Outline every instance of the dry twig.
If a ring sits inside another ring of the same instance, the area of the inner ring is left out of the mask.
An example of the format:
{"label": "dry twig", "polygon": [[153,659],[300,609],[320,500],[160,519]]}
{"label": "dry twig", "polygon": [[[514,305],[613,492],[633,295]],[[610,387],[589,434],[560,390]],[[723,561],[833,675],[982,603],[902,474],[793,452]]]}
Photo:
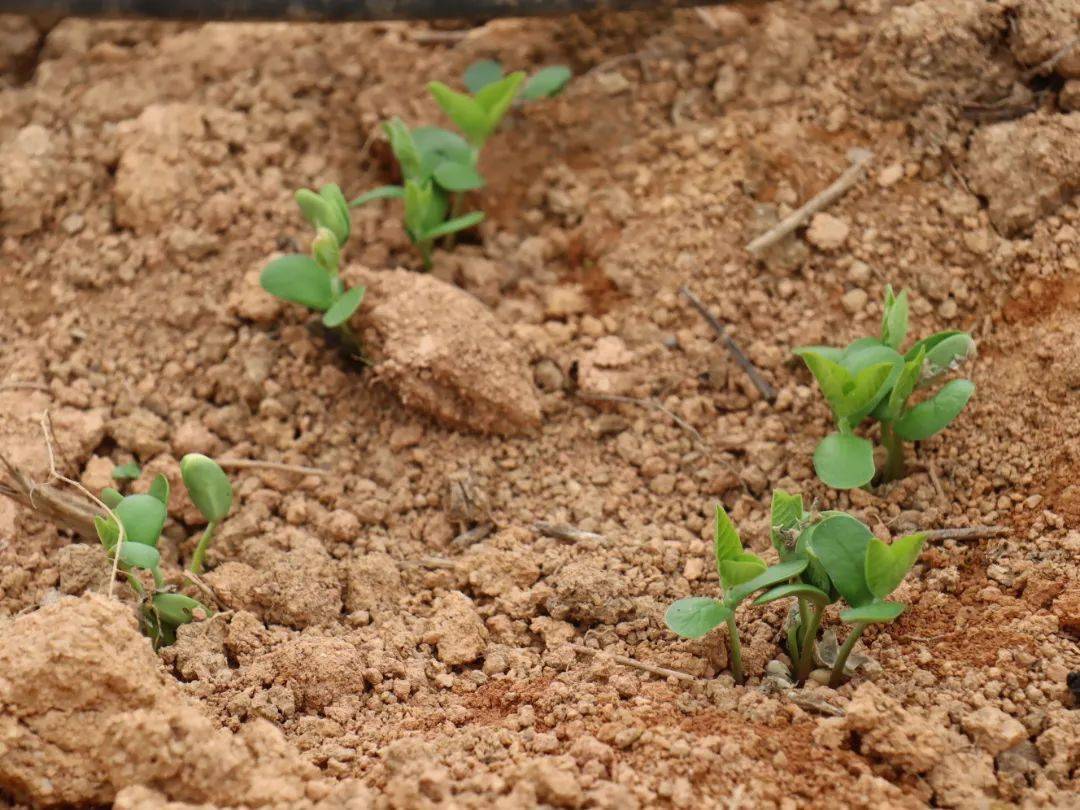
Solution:
{"label": "dry twig", "polygon": [[571,643],[570,647],[577,652],[592,655],[601,655],[609,657],[616,663],[635,668],[665,678],[675,678],[686,682],[703,683],[702,679],[685,672],[661,667],[636,660],[632,658],[585,646],[586,645]]}
{"label": "dry twig", "polygon": [[589,541],[605,542],[605,536],[587,531],[565,524],[555,524],[539,521],[533,524],[532,528],[538,533],[544,536],[572,542]]}
{"label": "dry twig", "polygon": [[973,540],[999,536],[1007,534],[1011,531],[1008,527],[1000,526],[992,526],[990,527],[976,527],[954,528],[931,530],[924,532],[927,541],[952,540]]}
{"label": "dry twig", "polygon": [[240,459],[218,459],[217,463],[223,468],[240,469],[265,469],[307,475],[326,476],[331,475],[332,471],[321,468],[268,461]]}
{"label": "dry twig", "polygon": [[51,393],[51,389],[46,384],[30,381],[10,381],[12,382],[0,383],[0,391],[15,390],[35,390],[47,393]]}
{"label": "dry twig", "polygon": [[807,711],[813,711],[827,716],[838,717],[842,717],[846,714],[845,710],[830,703],[824,700],[797,690],[792,689],[785,692],[785,696],[793,703],[797,706]]}
{"label": "dry twig", "polygon": [[695,440],[708,450],[708,445],[698,431],[686,421],[669,410],[656,400],[635,398],[624,396],[579,391],[578,395],[585,399],[605,401],[642,406],[662,413],[670,418],[679,426],[690,433]]}
{"label": "dry twig", "polygon": [[862,149],[852,149],[849,154],[852,165],[842,173],[838,179],[772,228],[746,245],[746,250],[753,255],[759,254],[799,228],[815,214],[826,208],[841,197],[861,179],[865,167],[874,155],[871,151]]}
{"label": "dry twig", "polygon": [[755,387],[768,402],[774,402],[776,398],[776,392],[764,378],[735,341],[728,333],[725,327],[687,286],[683,285],[680,289],[681,293],[705,320],[718,336],[733,359],[743,370],[748,376]]}
{"label": "dry twig", "polygon": [[451,541],[450,546],[453,548],[467,548],[487,537],[493,531],[495,527],[494,523],[487,521],[459,534]]}
{"label": "dry twig", "polygon": [[1070,54],[1080,43],[1080,37],[1074,37],[1047,59],[1024,72],[1021,76],[1021,81],[1026,83],[1038,76],[1048,73],[1054,70],[1060,61]]}

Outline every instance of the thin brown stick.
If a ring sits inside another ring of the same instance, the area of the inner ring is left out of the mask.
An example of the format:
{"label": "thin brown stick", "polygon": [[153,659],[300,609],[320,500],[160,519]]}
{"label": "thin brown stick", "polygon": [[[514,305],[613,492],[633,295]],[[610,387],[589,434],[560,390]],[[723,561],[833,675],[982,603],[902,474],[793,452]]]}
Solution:
{"label": "thin brown stick", "polygon": [[107,514],[115,523],[118,528],[118,539],[115,546],[108,590],[109,598],[113,596],[116,577],[119,571],[119,562],[121,550],[126,538],[126,534],[124,525],[110,508],[80,483],[61,474],[56,467],[53,440],[50,427],[51,423],[49,412],[45,411],[41,416],[40,423],[46,445],[50,470],[50,480],[55,478],[75,488],[92,501]]}
{"label": "thin brown stick", "polygon": [[680,288],[680,292],[713,330],[718,336],[733,359],[748,376],[755,387],[767,402],[774,402],[776,398],[776,393],[772,386],[763,378],[758,370],[727,331],[725,326],[716,318],[696,295],[684,284]]}
{"label": "thin brown stick", "polygon": [[532,529],[543,536],[574,542],[583,541],[605,541],[605,536],[587,531],[565,524],[555,524],[539,521],[533,524]]}
{"label": "thin brown stick", "polygon": [[924,532],[927,541],[952,540],[972,540],[1000,536],[1012,532],[1010,528],[1002,526],[992,526],[990,527],[971,527],[931,530]]}
{"label": "thin brown stick", "polygon": [[808,711],[812,711],[825,715],[835,717],[842,717],[846,715],[845,710],[830,703],[822,699],[817,698],[794,689],[790,689],[784,693],[787,698],[798,707]]}
{"label": "thin brown stick", "polygon": [[1021,75],[1021,82],[1027,82],[1036,77],[1050,72],[1054,70],[1059,62],[1073,51],[1080,42],[1080,37],[1074,37],[1047,59],[1032,67]]}
{"label": "thin brown stick", "polygon": [[940,502],[942,506],[948,505],[948,501],[937,472],[936,465],[931,459],[927,464],[927,471]]}
{"label": "thin brown stick", "polygon": [[467,548],[487,537],[495,529],[495,524],[489,521],[487,521],[459,534],[451,541],[450,546],[453,548]]}
{"label": "thin brown stick", "polygon": [[751,254],[756,256],[799,228],[815,214],[826,208],[841,197],[862,178],[864,168],[873,157],[873,153],[867,150],[855,149],[848,154],[853,164],[842,173],[838,179],[772,228],[746,245],[746,250]]}
{"label": "thin brown stick", "polygon": [[588,647],[584,645],[572,643],[570,647],[577,652],[592,655],[601,655],[609,657],[616,663],[638,669],[665,678],[675,678],[684,682],[703,683],[702,679],[685,672],[661,667],[636,660],[632,658]]}
{"label": "thin brown stick", "polygon": [[35,390],[51,394],[51,390],[46,384],[29,381],[12,381],[10,382],[0,383],[0,391],[13,390]]}
{"label": "thin brown stick", "polygon": [[671,418],[674,422],[692,435],[694,439],[707,449],[708,446],[701,434],[690,424],[663,406],[657,400],[636,398],[583,391],[578,391],[579,396],[586,399],[636,405],[658,411]]}
{"label": "thin brown stick", "polygon": [[307,475],[327,476],[332,475],[332,471],[321,468],[268,461],[243,459],[226,459],[216,459],[219,466],[223,468],[240,469],[265,469]]}

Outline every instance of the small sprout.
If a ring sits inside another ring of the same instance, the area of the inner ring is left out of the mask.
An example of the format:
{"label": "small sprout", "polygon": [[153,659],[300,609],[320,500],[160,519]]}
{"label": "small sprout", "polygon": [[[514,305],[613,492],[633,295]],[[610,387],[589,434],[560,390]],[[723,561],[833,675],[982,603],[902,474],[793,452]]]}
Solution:
{"label": "small sprout", "polygon": [[887,286],[880,338],[860,338],[843,349],[821,346],[803,347],[795,350],[815,377],[834,415],[838,431],[823,438],[814,453],[814,467],[821,481],[836,489],[849,489],[869,484],[876,474],[872,442],[853,433],[856,427],[869,418],[881,423],[881,441],[886,450],[886,461],[880,477],[883,483],[903,477],[905,468],[904,441],[922,441],[942,430],[961,412],[974,392],[974,384],[963,378],[946,383],[934,395],[913,406],[909,401],[916,391],[930,387],[973,353],[974,343],[968,334],[955,331],[942,332],[914,343],[903,355],[899,352],[908,332],[908,300],[906,291],[897,296]]}
{"label": "small sprout", "polygon": [[112,478],[117,481],[134,480],[138,478],[141,474],[141,469],[137,462],[132,461],[127,463],[115,466],[112,472]]}
{"label": "small sprout", "polygon": [[797,599],[797,620],[787,626],[787,641],[795,683],[804,684],[813,667],[818,633],[827,606],[841,598],[850,606],[839,617],[855,626],[837,655],[830,683],[837,687],[843,680],[846,661],[866,625],[892,621],[902,613],[906,606],[884,600],[897,588],[917,560],[924,541],[924,534],[911,535],[886,544],[874,537],[866,526],[846,513],[832,511],[813,517],[804,511],[801,497],[778,490],[773,494],[771,539],[780,557],[780,563],[767,567],[761,559],[744,551],[740,537],[722,507],[718,506],[715,554],[723,592],[722,600],[697,597],[679,600],[665,614],[666,625],[681,637],[698,638],[725,622],[731,635],[732,670],[737,682],[744,681],[734,612],[740,603],[755,593],[762,592],[752,604],[759,607],[788,597]]}
{"label": "small sprout", "polygon": [[193,502],[209,523],[196,547],[190,566],[192,572],[198,574],[202,572],[205,554],[218,523],[226,516],[232,505],[233,494],[231,485],[225,473],[217,463],[203,454],[185,454],[180,464],[183,481]]}
{"label": "small sprout", "polygon": [[[526,80],[518,95],[518,101],[532,101],[555,96],[563,90],[573,76],[572,71],[564,65],[553,65],[541,69]],[[482,60],[474,63],[466,70],[463,79],[468,91],[475,95],[485,88],[503,79],[503,69],[500,63],[494,60]]]}
{"label": "small sprout", "polygon": [[303,215],[316,229],[311,246],[311,255],[291,254],[272,260],[260,274],[260,284],[266,291],[279,298],[323,313],[323,324],[338,334],[346,348],[353,354],[359,354],[359,341],[348,325],[348,320],[359,307],[364,293],[364,287],[346,288],[340,278],[341,249],[350,235],[349,206],[337,184],[327,184],[316,193],[307,189],[298,190],[295,197]]}
{"label": "small sprout", "polygon": [[379,187],[360,196],[348,204],[352,207],[383,199],[402,199],[404,203],[404,217],[405,231],[420,253],[425,269],[431,269],[435,240],[475,226],[485,218],[482,212],[460,213],[463,193],[483,187],[484,181],[477,168],[478,151],[456,134],[437,127],[422,127],[411,131],[400,119],[396,118],[382,125],[401,170],[404,185]]}
{"label": "small sprout", "polygon": [[[195,599],[175,592],[166,583],[160,565],[161,559],[157,547],[166,518],[170,489],[168,481],[162,474],[152,480],[148,493],[124,496],[111,487],[103,490],[101,498],[120,523],[110,517],[94,516],[94,525],[100,540],[108,553],[117,555],[117,564],[141,602],[140,614],[143,630],[151,639],[155,648],[174,643],[179,625],[210,616],[211,611]],[[191,571],[201,572],[203,558],[216,526],[230,511],[233,496],[231,484],[219,465],[204,455],[190,454],[181,459],[181,475],[192,501],[210,523],[197,545],[191,564]],[[137,570],[149,571],[155,587],[149,591],[135,574]],[[123,529],[123,540],[121,544],[121,525]]]}

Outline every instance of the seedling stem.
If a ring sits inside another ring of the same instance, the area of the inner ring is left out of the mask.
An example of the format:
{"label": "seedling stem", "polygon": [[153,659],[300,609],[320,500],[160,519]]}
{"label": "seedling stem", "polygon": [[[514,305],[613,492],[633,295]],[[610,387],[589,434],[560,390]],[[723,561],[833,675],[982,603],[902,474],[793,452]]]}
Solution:
{"label": "seedling stem", "polygon": [[735,620],[733,613],[727,620],[727,625],[729,632],[729,644],[731,669],[736,684],[742,685],[745,681],[741,655],[741,647],[739,635]]}
{"label": "seedling stem", "polygon": [[190,566],[190,571],[198,575],[202,573],[205,554],[213,537],[213,534],[217,526],[217,521],[211,521],[207,526],[195,549]]}
{"label": "seedling stem", "polygon": [[838,652],[830,678],[829,685],[832,688],[838,688],[844,681],[844,673],[846,662],[851,652],[868,622],[856,623]]}
{"label": "seedling stem", "polygon": [[886,449],[887,453],[883,476],[883,483],[895,481],[905,477],[905,453],[903,441],[896,433],[892,424],[888,422],[882,422],[882,444]]}
{"label": "seedling stem", "polygon": [[804,684],[814,663],[813,649],[818,629],[824,613],[824,606],[819,606],[816,610],[808,609],[809,618],[806,620],[805,629],[801,639],[798,659],[795,671],[795,680],[800,685]]}

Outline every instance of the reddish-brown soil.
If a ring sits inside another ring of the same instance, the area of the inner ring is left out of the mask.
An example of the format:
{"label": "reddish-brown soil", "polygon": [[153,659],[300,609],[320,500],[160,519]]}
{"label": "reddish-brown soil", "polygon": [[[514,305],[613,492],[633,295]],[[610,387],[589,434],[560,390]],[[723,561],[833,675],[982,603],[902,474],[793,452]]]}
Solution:
{"label": "reddish-brown soil", "polygon": [[[486,23],[451,39],[424,25],[177,25],[64,21],[46,30],[20,18],[0,18],[0,452],[39,484],[49,475],[39,418],[50,412],[61,471],[97,491],[114,465],[134,459],[174,481],[162,558],[176,583],[201,526],[179,483],[178,460],[185,452],[322,467],[329,476],[255,468],[231,469],[237,500],[207,560],[216,616],[188,627],[159,655],[137,633],[125,588],[108,602],[104,553],[31,509],[0,497],[0,806],[511,808],[1075,807],[1080,786],[1080,714],[1066,678],[1080,668],[1080,207],[1080,57],[1076,0],[817,0],[650,14]],[[490,219],[437,261],[432,280],[387,271],[419,269],[392,201],[355,210],[346,275],[371,287],[354,323],[372,353],[368,370],[342,360],[301,309],[270,300],[256,284],[263,263],[310,239],[290,195],[334,180],[351,196],[393,178],[376,126],[395,114],[414,124],[441,121],[423,86],[487,56],[524,69],[564,61],[577,75],[563,96],[513,112],[483,160],[489,186],[474,196]],[[922,528],[1005,526],[998,536],[932,542],[896,596],[911,607],[895,624],[867,632],[859,649],[873,661],[840,689],[777,690],[764,669],[779,653],[784,606],[739,610],[748,684],[732,683],[724,634],[680,642],[661,622],[674,598],[717,593],[709,552],[713,503],[723,501],[751,547],[768,556],[768,497],[777,486],[858,516],[883,538]],[[912,334],[961,327],[976,336],[975,399],[952,427],[916,448],[907,478],[875,491],[832,492],[814,479],[810,454],[830,423],[824,402],[790,348],[876,332],[885,283],[912,291]],[[853,146],[874,151],[866,176],[817,220],[755,259],[744,245],[835,180]],[[718,315],[779,395],[767,404],[678,291],[685,283]],[[534,523],[567,523],[587,533],[574,541],[543,536]],[[661,679],[604,652],[696,676]],[[490,534],[459,536],[490,519]]]}

